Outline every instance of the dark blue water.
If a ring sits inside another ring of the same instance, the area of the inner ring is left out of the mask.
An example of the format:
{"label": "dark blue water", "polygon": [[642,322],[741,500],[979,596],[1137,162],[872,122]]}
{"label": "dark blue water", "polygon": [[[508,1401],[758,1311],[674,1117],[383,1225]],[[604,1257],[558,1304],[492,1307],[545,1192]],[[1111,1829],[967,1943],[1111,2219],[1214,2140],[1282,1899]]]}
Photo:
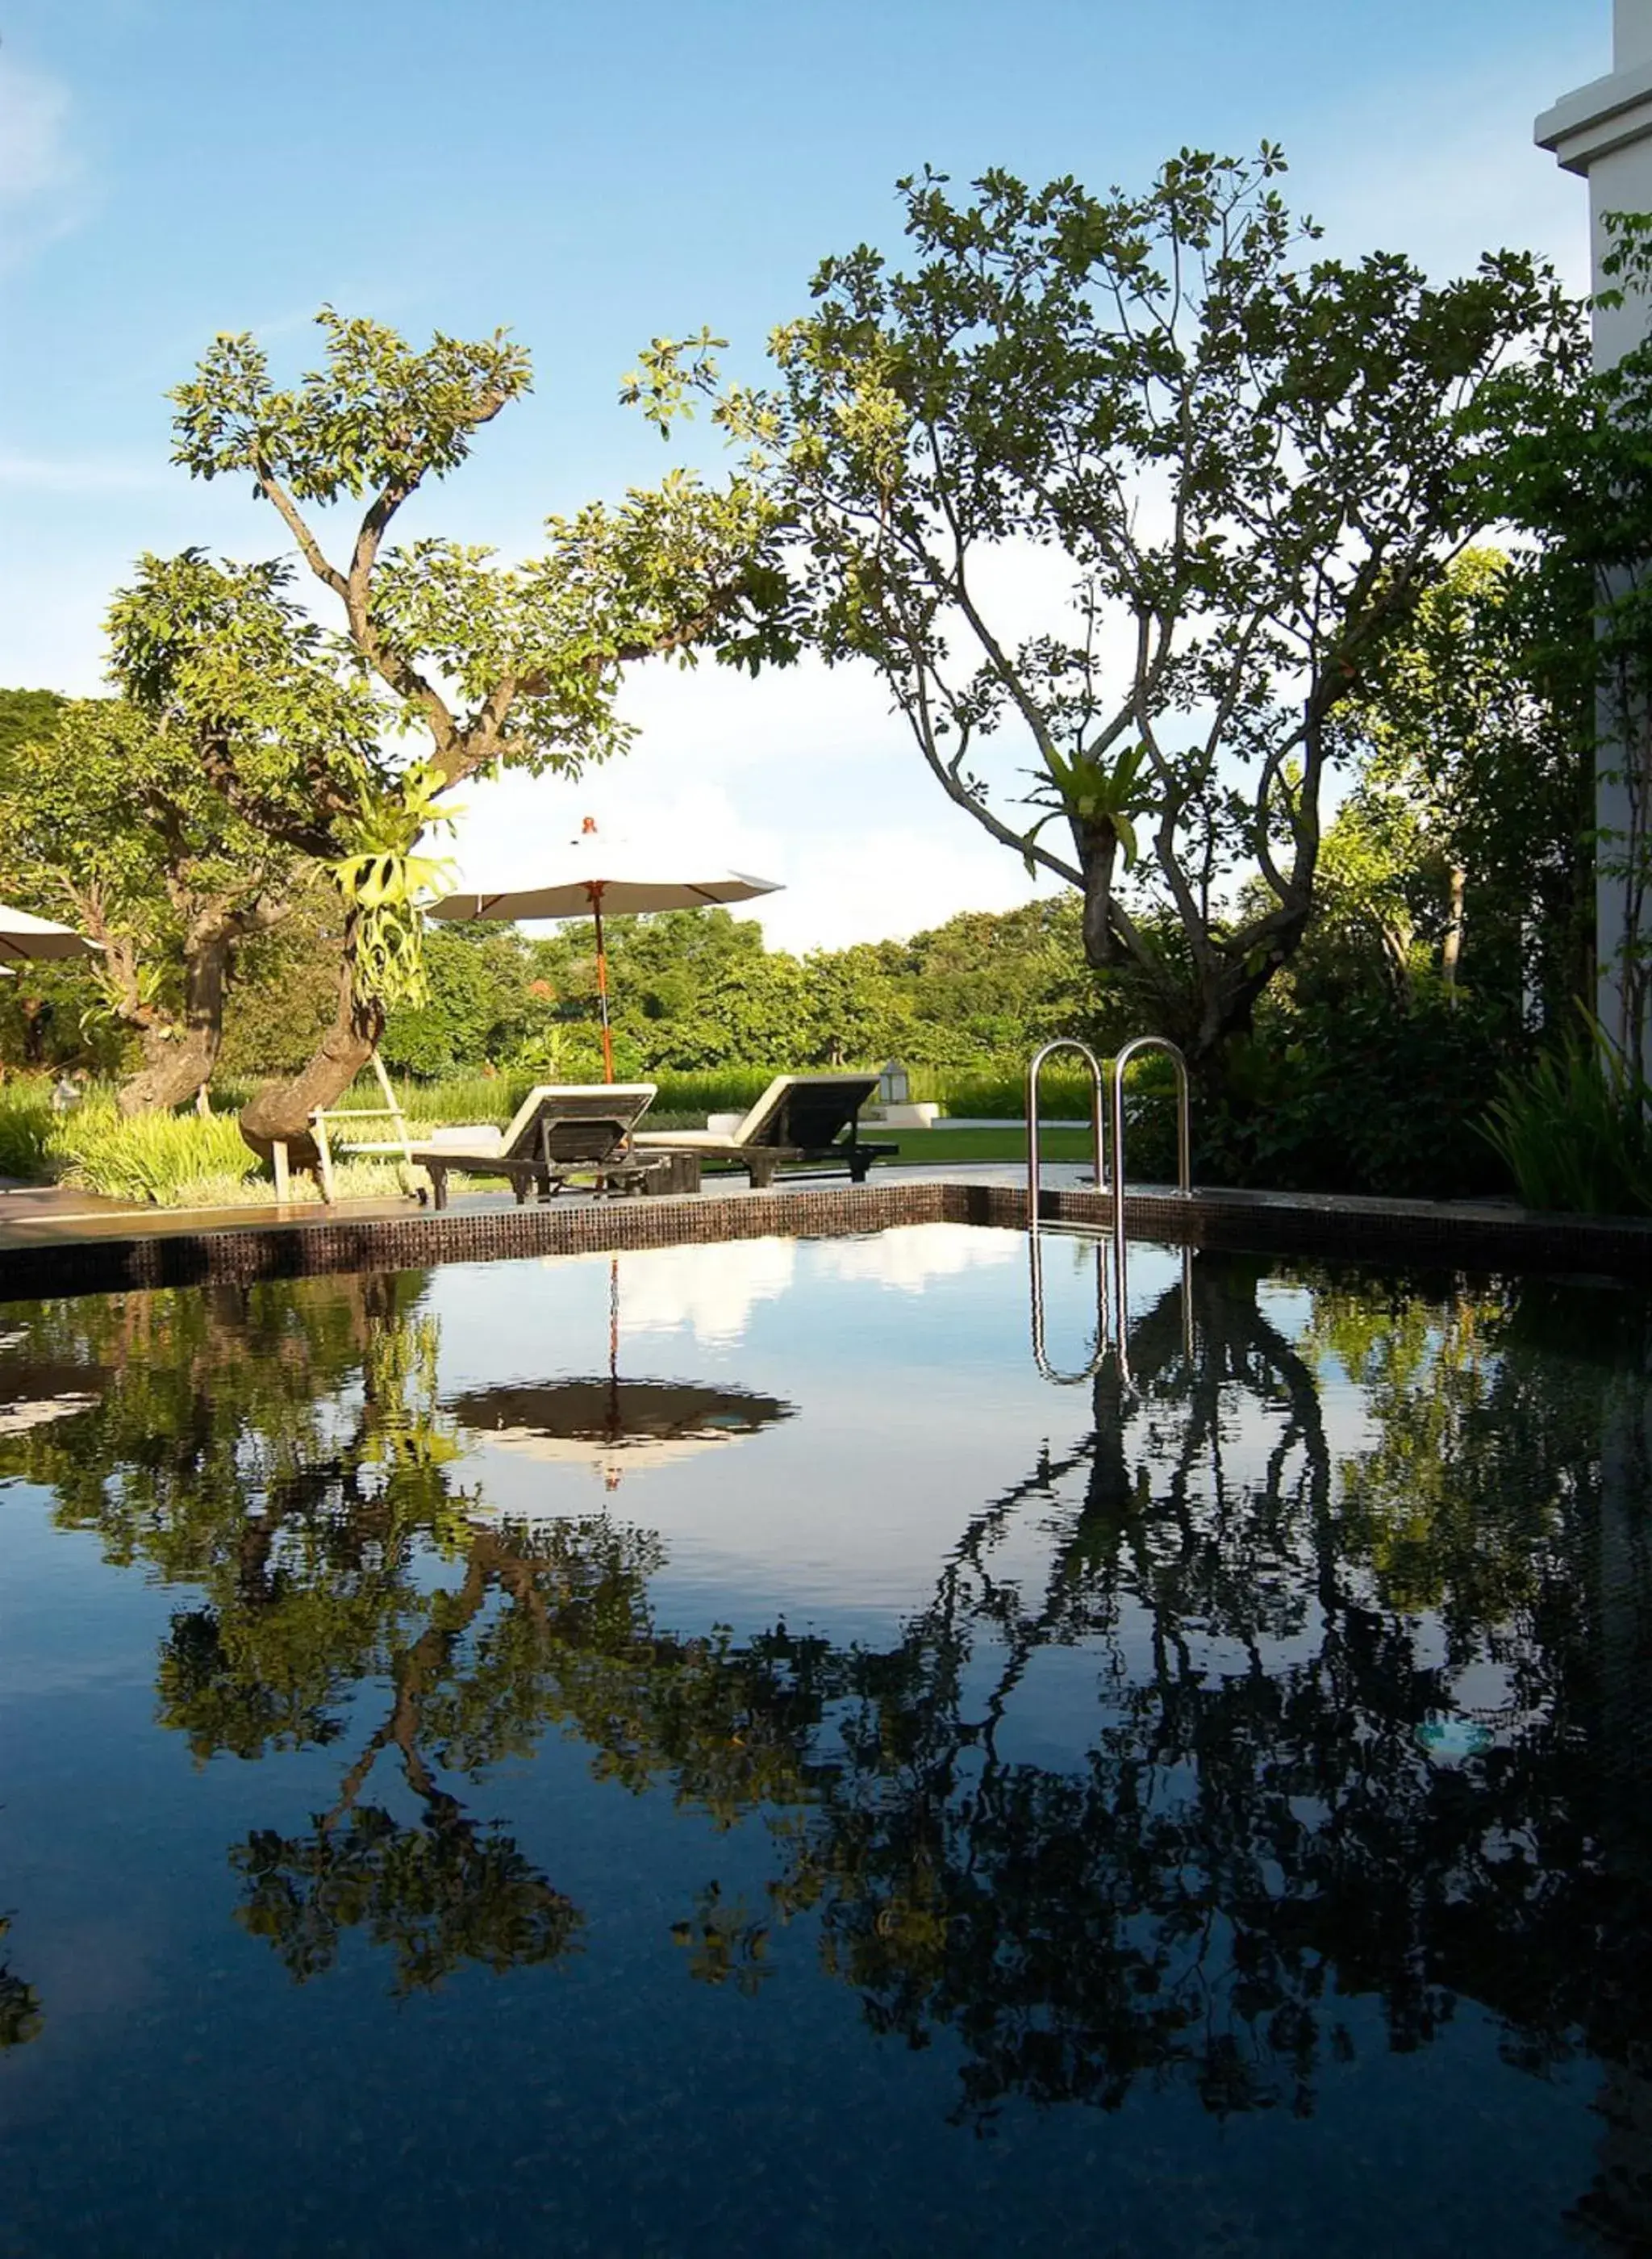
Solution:
{"label": "dark blue water", "polygon": [[[602,2253],[1535,2254],[1646,2248],[1652,2234],[1652,1429],[1647,1300],[1606,1286],[1392,1280],[1207,1256],[1136,1252],[1127,1364],[1053,1387],[1030,1359],[1022,1241],[929,1226],[869,1240],[703,1248],[257,1288],[10,1306],[0,1331],[0,2254]],[[1081,1368],[1096,1314],[1092,1254],[1050,1244],[1049,1358]]]}

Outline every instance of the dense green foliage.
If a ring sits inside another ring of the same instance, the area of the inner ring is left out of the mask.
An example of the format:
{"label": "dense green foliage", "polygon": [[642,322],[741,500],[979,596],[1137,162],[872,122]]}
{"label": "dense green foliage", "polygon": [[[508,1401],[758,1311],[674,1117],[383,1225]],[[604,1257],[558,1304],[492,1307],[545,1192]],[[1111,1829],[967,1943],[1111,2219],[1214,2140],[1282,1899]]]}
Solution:
{"label": "dense green foliage", "polygon": [[1526,1017],[1559,1022],[1591,980],[1592,709],[1586,585],[1562,561],[1483,549],[1468,551],[1419,602],[1408,632],[1392,644],[1340,715],[1337,731],[1354,783],[1326,839],[1321,925],[1342,930],[1365,957],[1377,939],[1396,994],[1407,999],[1433,979],[1469,991],[1515,1035]]}
{"label": "dense green foliage", "polygon": [[0,887],[17,902],[71,922],[101,949],[85,971],[103,1016],[138,1039],[142,1065],[121,1094],[129,1112],[187,1102],[210,1080],[221,1044],[224,999],[241,944],[281,922],[297,880],[294,857],[246,823],[214,785],[198,733],[166,711],[147,711],[123,697],[60,702],[43,728],[0,753]]}
{"label": "dense green foliage", "polygon": [[10,756],[18,747],[52,732],[61,708],[67,702],[59,694],[46,689],[0,688],[0,759]]}
{"label": "dense green foliage", "polygon": [[[1637,1075],[1652,1068],[1652,587],[1647,529],[1652,512],[1652,338],[1642,324],[1640,343],[1609,367],[1582,376],[1571,364],[1510,370],[1484,406],[1499,440],[1499,478],[1503,517],[1536,538],[1548,574],[1575,594],[1549,643],[1551,657],[1599,702],[1599,792],[1590,845],[1613,909],[1600,935],[1603,982],[1599,1005],[1607,1035]],[[1606,216],[1605,306],[1644,295],[1652,281],[1652,215],[1618,211]],[[1579,637],[1574,624],[1580,607],[1592,632]]]}
{"label": "dense green foliage", "polygon": [[[606,929],[616,1059],[625,1073],[741,1072],[759,1089],[768,1072],[872,1064],[896,1056],[915,1067],[961,1072],[1021,1069],[1029,1052],[1050,1035],[1080,1026],[1100,1039],[1120,1021],[1098,984],[1075,961],[1078,904],[1066,897],[1002,914],[965,913],[911,939],[797,955],[765,948],[759,924],[716,910],[612,921]],[[425,1077],[473,1065],[523,1063],[573,1080],[600,1071],[594,944],[590,928],[576,921],[536,941],[499,926],[442,926],[426,937],[429,1002],[390,1015],[382,1050],[395,1069]]]}
{"label": "dense green foliage", "polygon": [[232,1185],[252,1175],[259,1166],[230,1118],[150,1112],[130,1119],[122,1117],[110,1092],[95,1088],[61,1115],[52,1109],[50,1082],[44,1078],[18,1078],[0,1088],[0,1174],[27,1180],[54,1180],[137,1204],[188,1205],[190,1187],[216,1180]]}

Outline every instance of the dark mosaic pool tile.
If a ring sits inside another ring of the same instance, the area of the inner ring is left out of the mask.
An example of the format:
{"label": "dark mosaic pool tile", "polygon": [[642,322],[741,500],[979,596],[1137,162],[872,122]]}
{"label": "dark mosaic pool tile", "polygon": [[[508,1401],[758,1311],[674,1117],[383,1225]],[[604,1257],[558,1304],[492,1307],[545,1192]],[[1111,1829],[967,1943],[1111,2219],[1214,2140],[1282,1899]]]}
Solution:
{"label": "dark mosaic pool tile", "polygon": [[[1023,1229],[1027,1195],[1020,1186],[894,1177],[867,1185],[778,1189],[767,1193],[529,1206],[519,1208],[161,1232],[38,1242],[0,1249],[0,1299],[199,1284],[247,1284],[265,1279],[779,1236],[830,1237],[931,1222]],[[1188,1195],[1147,1187],[1128,1196],[1125,1219],[1131,1236],[1214,1247],[1462,1265],[1500,1272],[1580,1271],[1652,1282],[1652,1225],[1626,1220],[1533,1215],[1513,1208],[1370,1201],[1197,1189]],[[1111,1199],[1097,1190],[1048,1189],[1042,1197],[1045,1221],[1104,1228],[1111,1222]]]}

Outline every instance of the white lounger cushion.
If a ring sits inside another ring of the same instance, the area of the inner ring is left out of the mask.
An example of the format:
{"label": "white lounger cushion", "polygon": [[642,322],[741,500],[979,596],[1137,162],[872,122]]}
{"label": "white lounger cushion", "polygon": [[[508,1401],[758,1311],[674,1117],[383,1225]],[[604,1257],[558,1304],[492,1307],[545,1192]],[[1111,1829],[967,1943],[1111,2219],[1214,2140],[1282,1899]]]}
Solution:
{"label": "white lounger cushion", "polygon": [[789,1093],[813,1085],[830,1085],[869,1080],[857,1075],[830,1073],[777,1075],[730,1133],[709,1127],[704,1131],[637,1131],[632,1140],[637,1146],[672,1147],[736,1154],[754,1146],[760,1150],[766,1141],[763,1133],[770,1130]]}
{"label": "white lounger cushion", "polygon": [[502,1132],[496,1124],[482,1125],[440,1125],[418,1144],[424,1148],[453,1148],[474,1153],[498,1153],[502,1149]]}
{"label": "white lounger cushion", "polygon": [[[443,1151],[483,1158],[529,1159],[536,1157],[538,1121],[548,1102],[594,1101],[612,1101],[616,1117],[640,1116],[652,1100],[658,1086],[640,1083],[629,1085],[539,1086],[530,1092],[510,1122],[502,1130],[495,1125],[441,1125],[417,1144],[416,1152]],[[588,1103],[576,1109],[587,1115],[598,1109]]]}
{"label": "white lounger cushion", "polygon": [[744,1141],[709,1130],[636,1132],[632,1142],[639,1147],[679,1148],[722,1152],[737,1153],[749,1150]]}

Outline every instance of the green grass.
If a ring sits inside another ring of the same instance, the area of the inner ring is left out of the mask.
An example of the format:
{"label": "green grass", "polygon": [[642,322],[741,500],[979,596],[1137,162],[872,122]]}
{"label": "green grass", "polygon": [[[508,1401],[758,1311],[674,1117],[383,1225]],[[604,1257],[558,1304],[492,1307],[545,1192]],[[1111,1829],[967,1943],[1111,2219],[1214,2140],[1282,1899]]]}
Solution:
{"label": "green grass", "polygon": [[[913,1099],[938,1101],[948,1115],[963,1118],[1023,1119],[1026,1107],[1026,1064],[1018,1062],[999,1069],[960,1070],[913,1069],[910,1079]],[[1071,1060],[1056,1060],[1040,1078],[1040,1111],[1043,1115],[1083,1116],[1089,1109],[1091,1087],[1087,1074],[1074,1072]]]}
{"label": "green grass", "polygon": [[[877,1123],[865,1124],[862,1135],[870,1142],[898,1144],[900,1151],[891,1160],[898,1165],[966,1162],[1025,1161],[1028,1153],[1025,1127],[955,1130],[939,1127],[928,1130],[886,1131]],[[1089,1130],[1041,1129],[1040,1151],[1044,1160],[1062,1162],[1092,1160],[1094,1155]]]}
{"label": "green grass", "polygon": [[[551,1078],[524,1068],[512,1068],[490,1076],[479,1072],[452,1074],[428,1081],[393,1075],[392,1081],[410,1117],[431,1124],[472,1122],[502,1124],[509,1119],[534,1084]],[[773,1077],[768,1067],[701,1072],[661,1072],[644,1079],[655,1080],[659,1091],[648,1116],[651,1128],[702,1127],[709,1113],[743,1113],[760,1096]],[[1021,1120],[1025,1109],[1025,1066],[1008,1063],[1000,1070],[911,1070],[913,1098],[935,1101],[952,1117]],[[1041,1110],[1046,1118],[1079,1118],[1087,1115],[1091,1092],[1087,1080],[1058,1059],[1041,1080]],[[214,1085],[213,1101],[220,1112],[233,1114],[251,1096],[254,1082],[226,1079]],[[347,1106],[376,1107],[383,1103],[376,1080],[370,1070],[360,1076],[343,1102]],[[1128,1077],[1131,1087],[1152,1087],[1159,1062],[1136,1061]]]}
{"label": "green grass", "polygon": [[194,1115],[144,1115],[123,1120],[111,1100],[100,1094],[86,1100],[66,1116],[53,1136],[60,1181],[131,1202],[184,1206],[183,1189],[198,1179],[226,1178],[237,1181],[253,1174],[260,1165],[244,1144],[233,1117],[203,1118]]}
{"label": "green grass", "polygon": [[12,1076],[0,1086],[0,1175],[33,1182],[52,1175],[51,1157],[53,1134],[57,1125],[50,1107],[51,1079],[44,1076]]}
{"label": "green grass", "polygon": [[[524,1069],[513,1069],[491,1076],[476,1073],[455,1074],[429,1081],[392,1077],[393,1085],[410,1119],[431,1124],[493,1123],[500,1126],[509,1120],[531,1088],[552,1077]],[[754,1070],[723,1074],[662,1073],[643,1079],[655,1080],[659,1091],[649,1115],[651,1127],[702,1127],[711,1112],[744,1112],[765,1090],[772,1078],[766,1071]],[[342,1102],[346,1107],[379,1107],[384,1101],[371,1070],[358,1078]],[[244,1102],[239,1088],[215,1092],[215,1103]]]}
{"label": "green grass", "polygon": [[[1026,1138],[1023,1128],[887,1131],[878,1123],[863,1124],[863,1138],[869,1143],[894,1144],[899,1150],[876,1166],[933,1166],[953,1163],[1026,1162]],[[1041,1154],[1049,1162],[1088,1162],[1093,1159],[1093,1144],[1088,1130],[1043,1130],[1041,1133]]]}

